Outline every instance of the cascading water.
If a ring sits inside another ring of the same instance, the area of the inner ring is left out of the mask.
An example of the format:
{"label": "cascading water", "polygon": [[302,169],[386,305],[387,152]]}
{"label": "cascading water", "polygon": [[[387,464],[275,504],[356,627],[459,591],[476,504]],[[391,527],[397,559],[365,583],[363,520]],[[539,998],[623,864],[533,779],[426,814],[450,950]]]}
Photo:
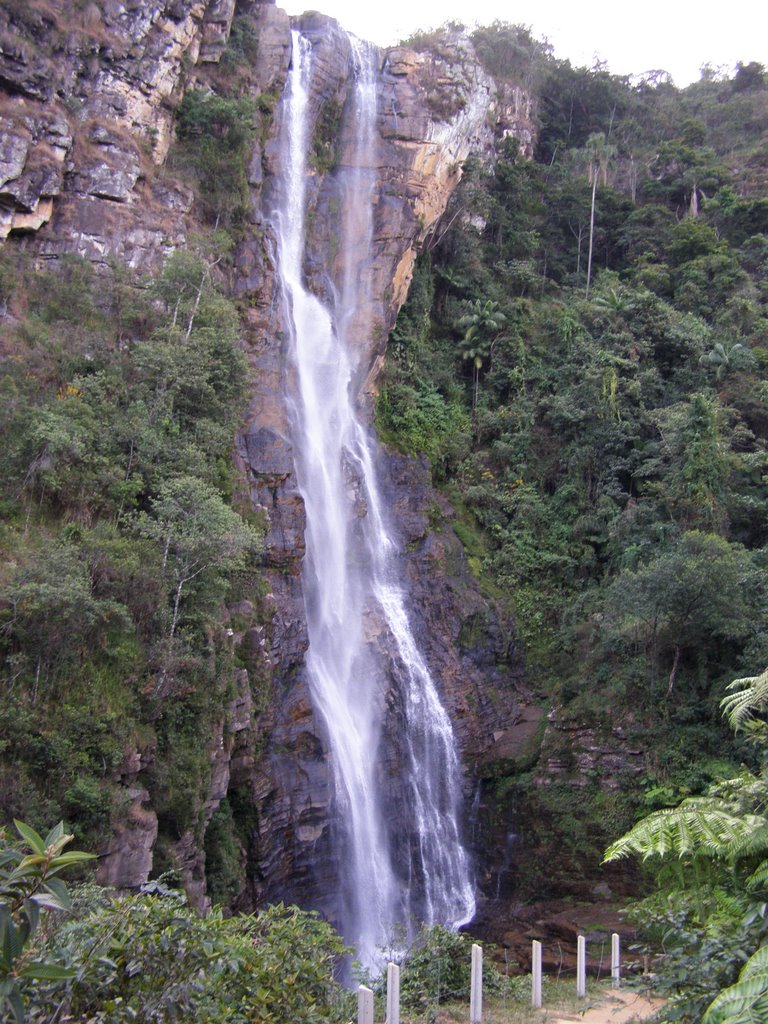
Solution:
{"label": "cascading water", "polygon": [[[374,470],[375,442],[358,417],[352,392],[354,340],[369,328],[362,312],[370,286],[375,175],[376,51],[350,36],[355,87],[347,115],[353,119],[354,155],[337,170],[343,207],[339,220],[341,261],[328,307],[306,289],[302,271],[306,229],[306,191],[312,51],[309,41],[294,31],[292,61],[281,136],[282,188],[275,219],[278,266],[296,373],[292,415],[298,480],[308,516],[303,581],[310,644],[306,661],[313,700],[326,725],[333,764],[336,807],[344,828],[342,886],[339,901],[339,925],[363,962],[373,965],[377,947],[391,941],[396,929],[419,921],[457,926],[470,920],[476,910],[468,860],[459,835],[460,774],[451,725],[412,633],[396,571],[397,549],[388,529]],[[382,771],[388,713],[396,704],[402,716],[400,781],[394,798]],[[375,623],[391,637],[389,664],[366,638]],[[398,802],[397,816],[387,811]]]}

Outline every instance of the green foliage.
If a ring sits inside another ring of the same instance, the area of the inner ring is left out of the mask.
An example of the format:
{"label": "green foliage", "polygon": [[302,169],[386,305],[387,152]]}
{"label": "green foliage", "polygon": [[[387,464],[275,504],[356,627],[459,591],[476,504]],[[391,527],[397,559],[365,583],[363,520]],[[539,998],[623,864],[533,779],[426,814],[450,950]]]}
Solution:
{"label": "green foliage", "polygon": [[[737,777],[713,786],[705,797],[685,800],[678,806],[659,811],[643,819],[605,851],[607,862],[631,855],[677,862],[670,887],[633,908],[636,915],[642,915],[648,933],[666,941],[661,981],[674,995],[664,1015],[664,1020],[736,1022],[760,1019],[761,1008],[768,1004],[768,973],[764,968],[766,953],[765,902],[768,879],[768,820],[765,816],[765,797],[768,772],[765,761],[766,733],[751,730],[764,758],[759,775],[744,771]],[[735,695],[728,696],[721,702],[733,725],[742,728],[755,713],[764,709],[764,674],[735,681],[731,688],[740,688]],[[711,858],[729,862],[730,871],[701,871]],[[736,979],[738,964],[748,961]],[[701,971],[700,963],[707,963],[706,975]]]}
{"label": "green foliage", "polygon": [[[226,918],[219,907],[203,918],[188,907],[184,896],[160,883],[150,883],[141,894],[123,897],[86,890],[75,919],[62,924],[48,936],[44,949],[66,965],[62,973],[67,985],[56,992],[57,1002],[72,1019],[98,1021],[102,1024],[120,1024],[138,1019],[149,1022],[195,1021],[204,1024],[293,1021],[305,1024],[340,1021],[344,995],[334,979],[334,970],[347,950],[330,927],[313,914],[279,904],[256,915]],[[52,995],[50,984],[26,988],[30,1021],[45,1019]]]}
{"label": "green foliage", "polygon": [[[177,113],[176,127],[179,146],[171,161],[173,166],[190,172],[198,182],[201,208],[209,223],[224,227],[238,227],[247,219],[249,205],[248,182],[248,164],[256,128],[256,105],[250,98],[227,98],[197,89],[187,90]],[[243,47],[248,44],[243,35]]]}
{"label": "green foliage", "polygon": [[625,637],[629,644],[643,643],[653,667],[669,666],[667,697],[672,693],[681,659],[690,651],[700,656],[712,640],[737,640],[746,637],[754,629],[763,601],[760,574],[755,572],[747,552],[719,537],[694,531],[684,534],[671,550],[659,554],[647,564],[637,569],[625,569],[611,586],[606,595],[606,618],[613,633]]}
{"label": "green foliage", "polygon": [[74,836],[66,834],[62,821],[43,838],[27,824],[14,821],[22,843],[12,845],[5,830],[0,829],[0,1011],[10,1011],[16,1024],[23,1024],[25,1017],[25,990],[30,982],[57,986],[73,977],[74,972],[36,947],[37,933],[43,920],[52,911],[68,912],[71,908],[67,887],[60,876],[67,868],[86,862],[93,855],[79,851],[64,851]]}
{"label": "green foliage", "polygon": [[[163,552],[162,564],[170,579],[173,598],[173,611],[168,637],[174,637],[178,621],[183,589],[188,588],[204,576],[209,586],[222,582],[218,574],[242,567],[246,555],[256,547],[257,535],[221,497],[214,489],[195,477],[183,476],[164,481],[151,504],[151,512],[140,514],[136,526],[138,534],[156,542]],[[220,592],[214,596],[220,599]]]}
{"label": "green foliage", "polygon": [[241,866],[242,848],[238,834],[230,802],[224,799],[213,815],[206,831],[204,848],[205,854],[207,893],[212,902],[225,906],[230,906],[241,888]]}
{"label": "green foliage", "polygon": [[340,151],[340,132],[342,120],[343,106],[339,99],[335,97],[328,97],[323,103],[318,114],[312,139],[310,154],[310,163],[316,171],[323,173],[333,170],[338,162]]}
{"label": "green foliage", "polygon": [[[195,822],[208,768],[206,746],[231,682],[229,642],[215,626],[221,604],[258,538],[226,501],[232,487],[231,440],[245,399],[246,375],[237,310],[220,292],[218,268],[232,244],[220,234],[194,238],[186,251],[175,253],[151,281],[141,281],[123,267],[96,277],[83,261],[65,261],[60,273],[15,268],[14,318],[4,342],[15,355],[0,364],[0,421],[8,441],[0,455],[4,516],[0,532],[0,644],[2,671],[0,793],[6,813],[37,823],[66,815],[76,833],[95,845],[107,837],[118,788],[112,777],[127,748],[156,747],[168,764],[158,765],[152,782],[162,821],[160,844]],[[161,705],[173,692],[176,703],[171,715]]]}
{"label": "green foliage", "polygon": [[[631,82],[600,67],[577,68],[556,59],[518,27],[495,24],[472,34],[481,59],[502,82],[537,81],[538,144],[534,161],[523,160],[515,140],[500,140],[492,161],[469,160],[446,212],[415,269],[411,291],[392,334],[377,415],[385,441],[432,460],[433,478],[459,510],[457,532],[482,588],[514,613],[515,635],[533,685],[573,723],[608,732],[619,724],[649,759],[643,779],[627,777],[615,802],[602,802],[599,778],[587,779],[566,742],[554,752],[569,784],[532,788],[506,764],[493,767],[506,781],[498,796],[525,838],[516,854],[517,894],[569,893],[574,870],[588,871],[599,861],[603,817],[625,831],[638,809],[661,810],[686,798],[705,800],[714,775],[733,775],[742,756],[754,765],[755,751],[743,738],[729,736],[716,712],[722,684],[768,659],[765,607],[768,480],[768,316],[768,254],[763,205],[768,179],[764,134],[768,125],[768,88],[751,72],[749,90],[711,77],[681,92],[660,72]],[[457,410],[471,426],[455,446],[446,432],[445,409]],[[722,881],[730,861],[696,857],[698,870]],[[504,317],[485,337],[466,319],[484,311]],[[528,865],[529,848],[551,865],[545,884]],[[723,983],[736,977],[728,958],[743,936],[736,928],[724,959]],[[416,42],[439,52],[449,35],[438,31]],[[461,638],[472,638],[473,622],[466,623]],[[574,808],[572,783],[583,797]]]}
{"label": "green foliage", "polygon": [[[424,926],[406,950],[388,954],[388,958],[401,965],[401,1000],[405,1008],[433,1019],[441,1003],[457,1000],[466,1001],[470,989],[471,973],[471,946],[473,941],[470,936],[452,931],[439,925]],[[498,970],[492,962],[486,961],[484,965],[484,992],[490,995],[512,991],[513,985]]]}
{"label": "green foliage", "polygon": [[764,1020],[768,1012],[768,946],[763,946],[748,959],[741,971],[737,982],[721,991],[708,1008],[702,1020],[702,1024],[734,1024]]}
{"label": "green foliage", "polygon": [[661,892],[633,905],[629,912],[629,920],[641,928],[648,943],[646,949],[663,950],[662,954],[654,957],[654,988],[668,999],[659,1017],[666,1024],[700,1024],[718,989],[727,992],[739,966],[748,956],[748,946],[742,924],[745,904],[722,887],[700,884],[696,891]]}
{"label": "green foliage", "polygon": [[508,80],[523,84],[532,91],[537,88],[551,58],[552,48],[547,42],[533,38],[529,27],[518,24],[511,24],[497,20],[489,25],[477,27],[470,36],[478,58],[487,71],[498,80]]}

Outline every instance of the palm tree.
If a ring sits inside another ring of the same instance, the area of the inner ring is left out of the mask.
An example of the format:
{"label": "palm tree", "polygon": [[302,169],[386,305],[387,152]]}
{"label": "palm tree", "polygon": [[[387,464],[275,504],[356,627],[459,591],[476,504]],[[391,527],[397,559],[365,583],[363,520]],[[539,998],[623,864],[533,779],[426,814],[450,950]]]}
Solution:
{"label": "palm tree", "polygon": [[607,172],[609,163],[615,156],[617,151],[615,146],[607,142],[604,132],[590,134],[586,144],[586,153],[588,160],[589,176],[592,186],[589,243],[586,291],[585,295],[588,299],[590,289],[593,249],[596,194],[597,184],[602,174],[604,185],[607,181]]}
{"label": "palm tree", "polygon": [[476,432],[477,408],[480,373],[484,363],[490,357],[495,340],[506,319],[505,314],[501,311],[499,303],[493,300],[477,300],[467,302],[467,311],[458,324],[466,329],[462,345],[462,360],[472,360],[473,374],[472,420]]}
{"label": "palm tree", "polygon": [[715,368],[715,376],[718,381],[732,370],[741,369],[749,369],[754,363],[754,358],[750,350],[740,342],[726,340],[715,342],[711,350],[700,357],[700,363],[711,368]]}

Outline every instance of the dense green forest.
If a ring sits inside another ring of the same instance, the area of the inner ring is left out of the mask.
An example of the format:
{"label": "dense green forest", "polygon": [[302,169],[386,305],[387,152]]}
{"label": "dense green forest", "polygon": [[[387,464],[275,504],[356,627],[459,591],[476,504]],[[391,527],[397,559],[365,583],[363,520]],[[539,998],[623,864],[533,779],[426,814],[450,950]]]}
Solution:
{"label": "dense green forest", "polygon": [[768,655],[765,621],[766,497],[768,203],[762,185],[768,169],[768,91],[761,69],[741,68],[731,81],[706,79],[680,92],[667,82],[632,84],[601,69],[578,69],[548,57],[539,72],[540,130],[536,160],[521,160],[514,139],[501,139],[492,164],[470,161],[450,208],[419,262],[410,295],[394,331],[377,417],[386,438],[408,451],[429,453],[435,479],[465,512],[460,525],[477,574],[512,602],[531,670],[548,692],[582,711],[626,708],[642,720],[674,729],[676,750],[663,749],[661,757],[715,754],[723,741],[716,708],[725,681],[764,664]]}
{"label": "dense green forest", "polygon": [[[515,139],[499,139],[492,162],[470,160],[448,211],[426,246],[394,332],[377,417],[383,436],[404,451],[428,453],[435,483],[451,497],[470,564],[488,592],[509,605],[524,643],[530,677],[548,702],[554,698],[573,722],[623,726],[646,753],[646,774],[613,800],[607,827],[704,792],[718,779],[736,777],[743,762],[759,773],[766,762],[764,743],[729,729],[719,708],[728,682],[760,672],[768,662],[768,448],[768,78],[759,64],[740,65],[725,79],[704,68],[700,81],[680,91],[662,74],[635,81],[558,60],[524,29],[498,24],[473,34],[479,56],[496,77],[527,81],[538,97],[538,142],[534,161],[521,159]],[[696,1022],[719,986],[731,980],[764,937],[764,878],[745,886],[744,848],[702,841],[706,828],[685,843],[630,849],[660,861],[660,894],[639,915],[670,954],[661,976],[678,998],[664,1018]],[[758,773],[752,790],[726,793],[736,817],[765,807],[765,777]],[[578,843],[610,838],[598,818],[582,827]],[[753,871],[765,849],[765,832],[747,844]],[[410,41],[425,48],[441,45],[444,29]],[[561,822],[574,823],[571,798],[565,796]],[[685,877],[663,868],[670,853]],[[743,866],[713,868],[713,859]]]}
{"label": "dense green forest", "polygon": [[[470,158],[450,207],[427,242],[393,335],[376,414],[382,439],[404,451],[430,457],[434,482],[451,498],[470,565],[490,597],[505,604],[517,624],[533,688],[574,720],[624,726],[649,757],[640,792],[622,794],[621,822],[705,793],[689,845],[631,843],[621,851],[660,858],[659,890],[640,913],[667,942],[666,983],[676,994],[666,1018],[694,1023],[720,988],[730,985],[765,937],[765,735],[745,719],[724,721],[720,705],[731,679],[756,677],[768,663],[768,78],[759,64],[739,65],[730,79],[704,69],[700,81],[680,91],[662,74],[631,82],[601,67],[573,68],[520,27],[498,24],[472,33],[479,57],[499,82],[524,83],[536,97],[537,149],[534,160],[522,160],[514,138],[500,138],[492,159]],[[4,663],[0,717],[0,806],[39,829],[65,818],[81,846],[97,850],[109,835],[116,791],[112,776],[128,746],[154,751],[147,775],[161,830],[155,868],[164,870],[170,844],[195,826],[211,772],[205,744],[229,691],[238,654],[227,641],[223,604],[259,584],[252,566],[263,526],[239,499],[230,450],[248,395],[238,306],[226,295],[230,255],[247,219],[246,159],[256,130],[267,130],[272,100],[257,107],[224,91],[206,99],[191,92],[182,106],[170,166],[200,191],[200,235],[149,279],[117,266],[102,274],[74,256],[41,271],[10,244],[0,252],[0,431],[0,652]],[[160,885],[156,892],[120,900],[85,890],[66,931],[45,932],[46,959],[76,973],[39,975],[52,988],[66,983],[72,1012],[96,1013],[97,991],[131,955],[140,966],[125,986],[146,985],[154,1019],[243,1020],[240,992],[225,986],[259,967],[264,987],[291,950],[302,972],[317,948],[326,974],[297,996],[294,1020],[334,1019],[344,1011],[328,971],[340,948],[324,926],[280,910],[256,924],[192,915],[182,897]],[[234,829],[225,806],[207,845],[210,894],[226,904],[233,870],[226,860]],[[200,988],[180,993],[155,959],[153,935],[182,948]],[[0,895],[17,900],[24,887],[7,876],[29,850],[9,835],[0,843]],[[735,832],[701,844],[708,819],[725,801]],[[129,1020],[126,989],[94,1020]],[[241,23],[228,52],[241,60],[250,40]],[[262,928],[264,957],[255,957],[245,928]],[[104,950],[96,974],[83,967],[84,949]],[[753,712],[765,709],[764,690],[747,685]],[[410,40],[418,47],[441,46],[440,30]],[[25,928],[20,902],[2,927]],[[708,1016],[708,1024],[759,1017]],[[18,989],[30,997],[34,973]]]}

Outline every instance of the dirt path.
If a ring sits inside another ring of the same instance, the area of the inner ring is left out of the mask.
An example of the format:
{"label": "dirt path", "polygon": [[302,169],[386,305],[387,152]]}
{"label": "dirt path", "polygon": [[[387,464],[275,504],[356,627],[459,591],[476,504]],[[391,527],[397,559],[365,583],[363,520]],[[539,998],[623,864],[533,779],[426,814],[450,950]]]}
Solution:
{"label": "dirt path", "polygon": [[547,1024],[571,1024],[576,1021],[585,1024],[628,1024],[648,1020],[656,1013],[663,1004],[661,999],[649,999],[639,992],[627,988],[607,992],[600,1005],[592,1006],[583,1013],[550,1015],[543,1016]]}

